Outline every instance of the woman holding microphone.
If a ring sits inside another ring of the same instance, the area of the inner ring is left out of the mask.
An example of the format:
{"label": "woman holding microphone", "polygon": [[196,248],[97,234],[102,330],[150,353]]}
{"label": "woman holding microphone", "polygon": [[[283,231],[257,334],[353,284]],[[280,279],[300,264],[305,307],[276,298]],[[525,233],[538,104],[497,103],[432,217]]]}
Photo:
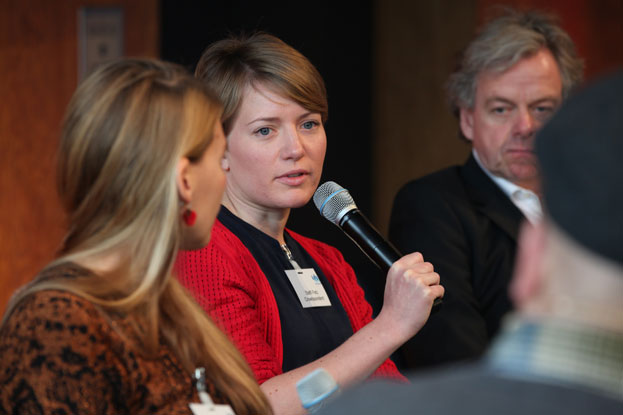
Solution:
{"label": "woman holding microphone", "polygon": [[215,91],[224,104],[223,124],[229,145],[221,164],[227,175],[226,190],[210,244],[202,250],[181,252],[177,265],[181,281],[231,337],[247,360],[277,414],[304,413],[294,383],[316,368],[323,368],[344,388],[374,375],[403,379],[388,356],[419,330],[427,320],[434,298],[444,295],[438,276],[419,253],[407,255],[394,264],[388,274],[383,308],[375,320],[351,268],[335,248],[285,228],[291,209],[303,206],[312,198],[320,180],[326,147],[326,138],[323,125],[327,118],[327,98],[323,80],[310,62],[296,50],[270,34],[256,34],[247,38],[222,40],[209,46],[199,61],[195,75]]}

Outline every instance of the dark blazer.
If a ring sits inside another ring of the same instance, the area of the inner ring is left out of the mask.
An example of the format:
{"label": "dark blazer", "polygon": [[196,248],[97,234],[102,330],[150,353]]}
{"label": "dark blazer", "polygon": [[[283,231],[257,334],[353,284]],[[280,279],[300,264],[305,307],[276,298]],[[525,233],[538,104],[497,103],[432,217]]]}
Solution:
{"label": "dark blazer", "polygon": [[482,170],[471,155],[465,165],[451,167],[410,182],[401,189],[395,198],[390,221],[389,238],[403,254],[420,251],[426,260],[433,264],[445,289],[445,296],[441,308],[431,316],[420,332],[402,347],[396,357],[397,363],[405,369],[417,369],[480,356],[498,330],[502,316],[512,309],[507,290],[513,267],[517,236],[523,214]]}
{"label": "dark blazer", "polygon": [[433,373],[423,373],[417,377],[410,377],[411,384],[398,384],[385,381],[370,381],[339,396],[332,402],[328,402],[325,409],[317,413],[324,415],[352,414],[365,415],[387,414],[398,415],[427,414],[444,415],[481,415],[485,414],[526,415],[549,415],[554,414],[577,415],[618,415],[623,413],[623,401],[577,385],[565,384],[552,384],[526,379],[506,377],[492,372],[483,365],[479,364],[460,369],[437,371]]}

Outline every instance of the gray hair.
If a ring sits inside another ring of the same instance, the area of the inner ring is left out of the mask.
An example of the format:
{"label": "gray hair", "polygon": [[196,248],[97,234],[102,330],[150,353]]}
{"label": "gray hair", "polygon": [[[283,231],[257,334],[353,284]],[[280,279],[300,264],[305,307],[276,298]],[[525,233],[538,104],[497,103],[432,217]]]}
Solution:
{"label": "gray hair", "polygon": [[446,87],[449,102],[454,113],[458,116],[459,108],[473,108],[478,75],[483,71],[503,72],[524,58],[533,55],[543,48],[548,48],[558,65],[562,82],[562,95],[564,99],[583,80],[583,62],[577,55],[574,44],[569,36],[558,24],[556,18],[536,11],[520,12],[505,8],[505,14],[489,22],[469,45],[465,51],[459,68],[450,76]]}

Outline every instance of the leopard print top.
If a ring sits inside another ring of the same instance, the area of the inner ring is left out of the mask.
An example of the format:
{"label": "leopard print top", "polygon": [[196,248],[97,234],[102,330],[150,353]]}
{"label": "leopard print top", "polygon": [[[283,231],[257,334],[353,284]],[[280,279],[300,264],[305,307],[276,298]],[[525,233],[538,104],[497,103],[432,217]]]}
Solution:
{"label": "leopard print top", "polygon": [[[0,331],[0,414],[150,414],[190,414],[189,402],[199,402],[191,375],[185,371],[169,348],[163,344],[156,359],[146,359],[140,355],[132,343],[114,327],[125,325],[122,319],[110,321],[91,302],[70,293],[58,291],[40,291],[22,300]],[[217,403],[223,400],[208,383],[208,391]]]}

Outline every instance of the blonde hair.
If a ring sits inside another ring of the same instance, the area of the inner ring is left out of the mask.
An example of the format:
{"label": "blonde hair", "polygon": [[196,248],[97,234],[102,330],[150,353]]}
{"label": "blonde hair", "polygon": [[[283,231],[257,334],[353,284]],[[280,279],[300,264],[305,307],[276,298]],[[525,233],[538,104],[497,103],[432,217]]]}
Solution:
{"label": "blonde hair", "polygon": [[231,403],[236,414],[271,413],[270,407],[242,356],[172,275],[172,269],[181,241],[181,206],[176,185],[177,163],[184,156],[192,162],[198,161],[211,142],[214,128],[222,113],[222,105],[205,86],[176,65],[148,59],[127,59],[108,64],[97,70],[80,85],[70,102],[64,123],[58,156],[58,190],[69,219],[69,229],[57,259],[46,267],[41,274],[63,264],[75,263],[88,264],[88,260],[122,252],[124,256],[111,272],[101,273],[93,272],[81,278],[40,278],[14,296],[5,315],[4,322],[21,299],[34,292],[47,289],[66,290],[91,301],[107,316],[123,315],[131,321],[133,333],[121,333],[137,339],[146,358],[156,356],[161,335],[189,373],[197,366],[205,367],[208,378]]}
{"label": "blonde hair", "polygon": [[265,33],[255,33],[250,36],[233,37],[215,42],[204,51],[196,67],[195,76],[200,79],[213,90],[224,104],[223,127],[227,135],[230,131],[242,101],[242,97],[245,87],[259,83],[263,83],[275,89],[277,93],[297,103],[308,111],[321,114],[323,123],[328,119],[328,105],[325,85],[321,75],[308,59],[295,49],[276,37]]}

